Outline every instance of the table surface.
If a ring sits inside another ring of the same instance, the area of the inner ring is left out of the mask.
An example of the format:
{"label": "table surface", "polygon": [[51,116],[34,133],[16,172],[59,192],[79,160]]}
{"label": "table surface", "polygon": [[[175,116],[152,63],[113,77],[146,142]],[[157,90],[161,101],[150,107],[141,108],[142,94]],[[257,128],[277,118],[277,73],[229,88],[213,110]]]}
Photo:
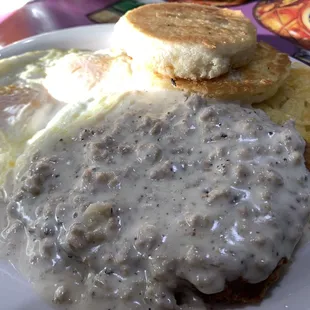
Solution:
{"label": "table surface", "polygon": [[[160,2],[157,0],[123,0],[119,1],[111,0],[43,0],[31,1],[26,4],[15,11],[11,4],[11,12],[5,12],[0,3],[0,47],[4,46],[27,37],[42,33],[64,28],[99,23],[116,22],[120,16],[128,10],[143,4],[153,2]],[[304,35],[309,45],[305,47],[301,48],[297,40],[284,38],[278,34],[270,31],[267,28],[273,25],[277,25],[283,21],[278,21],[280,15],[278,9],[285,7],[285,13],[287,17],[287,11],[291,16],[291,24],[302,21],[298,16],[301,11],[300,6],[310,7],[310,0],[278,0],[272,1],[259,1],[267,5],[273,5],[275,9],[269,10],[268,15],[273,14],[272,19],[259,20],[254,16],[257,9],[258,1],[249,1],[245,4],[230,8],[241,10],[254,24],[257,27],[258,39],[266,42],[272,45],[278,49],[290,55],[310,64],[310,25],[297,25],[301,29],[305,29]],[[23,2],[27,2],[27,0],[17,0],[16,4]],[[283,29],[289,30],[287,25],[281,25]],[[296,39],[296,32],[293,28],[294,33]]]}

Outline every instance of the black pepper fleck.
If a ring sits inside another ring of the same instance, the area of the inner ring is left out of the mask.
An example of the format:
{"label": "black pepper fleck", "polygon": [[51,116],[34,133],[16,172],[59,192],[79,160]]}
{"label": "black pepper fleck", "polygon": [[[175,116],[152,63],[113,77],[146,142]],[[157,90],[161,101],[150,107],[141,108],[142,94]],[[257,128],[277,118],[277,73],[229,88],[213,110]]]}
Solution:
{"label": "black pepper fleck", "polygon": [[111,268],[107,268],[104,270],[105,274],[110,275],[114,273],[113,270],[109,269]]}

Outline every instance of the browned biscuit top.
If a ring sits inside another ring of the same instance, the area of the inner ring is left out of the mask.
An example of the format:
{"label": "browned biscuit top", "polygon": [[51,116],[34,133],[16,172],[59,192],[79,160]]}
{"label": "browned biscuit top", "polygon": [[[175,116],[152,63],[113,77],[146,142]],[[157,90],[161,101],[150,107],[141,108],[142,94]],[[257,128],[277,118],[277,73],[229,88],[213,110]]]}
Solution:
{"label": "browned biscuit top", "polygon": [[249,0],[212,0],[208,1],[202,0],[168,0],[168,2],[178,2],[193,3],[205,5],[225,6],[232,6],[239,5],[248,1]]}
{"label": "browned biscuit top", "polygon": [[243,14],[241,11],[235,11],[227,9],[220,9],[215,7],[196,4],[178,3],[162,3],[158,4],[153,4],[142,6],[127,13],[126,18],[136,29],[145,34],[159,39],[165,41],[183,43],[197,43],[205,45],[208,48],[216,48],[217,45],[234,44],[239,42],[243,43],[251,36],[256,41],[256,30],[254,26]]}

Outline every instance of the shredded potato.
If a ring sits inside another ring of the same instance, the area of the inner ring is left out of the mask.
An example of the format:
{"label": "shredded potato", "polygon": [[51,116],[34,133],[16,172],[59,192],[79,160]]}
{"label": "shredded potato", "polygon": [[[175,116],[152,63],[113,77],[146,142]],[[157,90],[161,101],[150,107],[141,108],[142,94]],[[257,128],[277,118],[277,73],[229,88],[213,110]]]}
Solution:
{"label": "shredded potato", "polygon": [[274,122],[281,124],[287,120],[294,119],[297,129],[309,144],[310,142],[310,69],[302,64],[294,63],[292,66],[291,72],[285,83],[273,97],[261,103],[253,105],[254,108],[258,108],[264,110]]}

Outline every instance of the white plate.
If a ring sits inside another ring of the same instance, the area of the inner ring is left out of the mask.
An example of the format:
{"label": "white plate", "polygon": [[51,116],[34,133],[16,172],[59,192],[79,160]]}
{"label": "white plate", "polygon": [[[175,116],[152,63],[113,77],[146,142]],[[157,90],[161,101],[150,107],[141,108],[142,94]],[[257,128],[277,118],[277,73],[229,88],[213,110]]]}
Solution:
{"label": "white plate", "polygon": [[[310,243],[306,243],[297,250],[293,263],[284,277],[272,291],[270,295],[258,306],[236,307],[225,307],[225,309],[259,310],[282,310],[286,309],[297,310],[310,310]],[[113,28],[112,24],[95,25],[79,27],[52,32],[40,35],[17,42],[0,50],[0,58],[4,58],[34,50],[40,50],[52,48],[70,49],[68,48],[90,49],[95,50],[109,47],[110,42],[110,38]],[[0,262],[0,310],[51,310],[52,308],[42,301],[33,291],[30,284],[24,279],[6,262]]]}
{"label": "white plate", "polygon": [[114,24],[106,24],[102,25],[93,25],[70,28],[46,33],[25,39],[14,43],[0,50],[0,58],[4,58],[35,50],[43,50],[53,48],[68,49],[72,48],[98,50],[109,47],[110,43],[110,36],[113,30]]}

